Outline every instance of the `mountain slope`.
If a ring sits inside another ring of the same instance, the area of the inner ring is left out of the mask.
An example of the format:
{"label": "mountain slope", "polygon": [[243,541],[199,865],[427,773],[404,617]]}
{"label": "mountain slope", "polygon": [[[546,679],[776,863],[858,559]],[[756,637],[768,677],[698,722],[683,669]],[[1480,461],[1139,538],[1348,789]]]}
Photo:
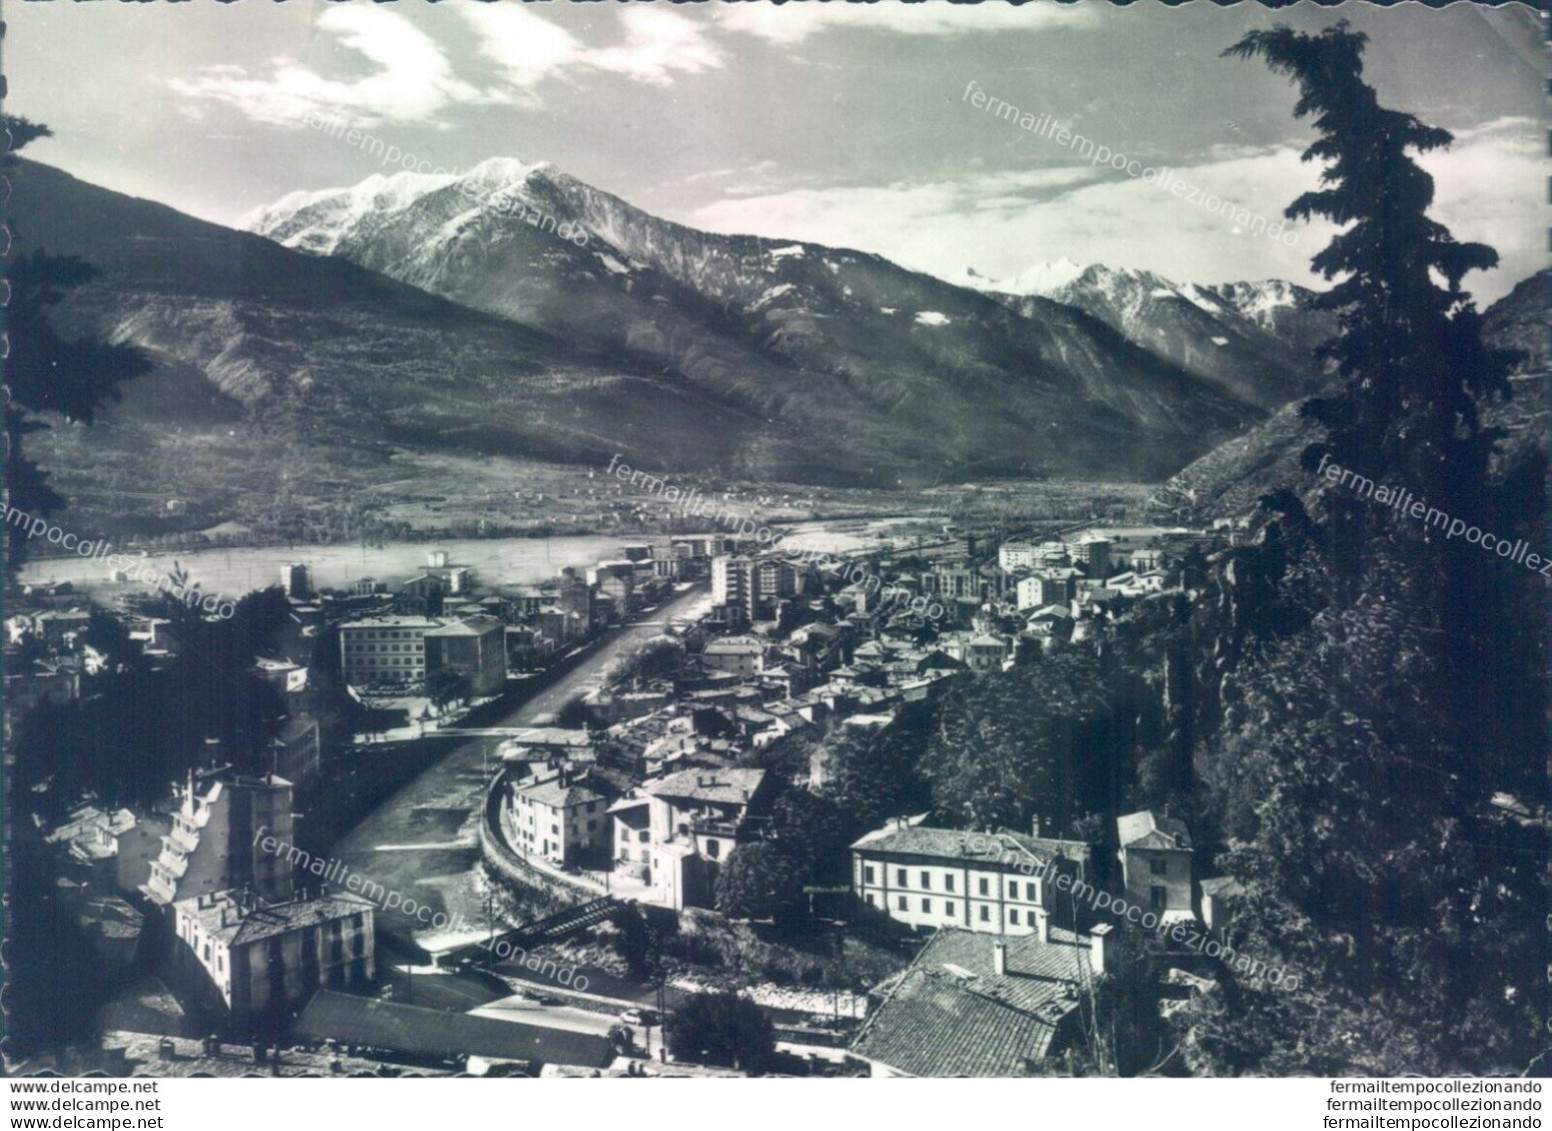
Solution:
{"label": "mountain slope", "polygon": [[[900,268],[880,257],[810,244],[708,234],[659,219],[553,169],[498,158],[460,178],[377,177],[354,188],[294,194],[248,217],[248,228],[294,248],[324,251],[480,310],[655,368],[695,390],[812,440],[816,459],[796,477],[812,478],[825,470],[872,482],[925,482],[971,474],[1057,473],[1147,478],[1172,471],[1214,439],[1238,433],[1265,414],[1136,345],[1081,311],[1046,302],[1017,312],[984,295]],[[555,234],[574,227],[587,235],[585,248]]]}
{"label": "mountain slope", "polygon": [[[1243,436],[1227,442],[1180,471],[1157,493],[1159,503],[1185,516],[1244,514],[1261,496],[1280,486],[1291,485],[1298,491],[1313,490],[1316,480],[1299,467],[1300,454],[1319,437],[1319,428],[1298,416],[1298,402],[1293,402]],[[1519,283],[1510,294],[1495,302],[1483,315],[1484,336],[1491,347],[1522,351],[1525,355],[1511,381],[1512,396],[1507,402],[1488,406],[1484,418],[1509,433],[1500,448],[1505,454],[1527,445],[1547,445],[1545,375],[1550,355],[1546,323],[1546,298],[1552,285],[1552,268]]]}
{"label": "mountain slope", "polygon": [[1277,280],[1206,287],[1174,282],[1151,272],[1093,266],[1082,268],[1068,260],[1038,266],[1011,280],[997,282],[968,271],[964,281],[1016,310],[1027,313],[1043,300],[1054,300],[1083,310],[1133,341],[1246,404],[1271,412],[1292,400],[1310,395],[1319,386],[1321,371],[1311,352],[1331,331],[1335,322],[1327,315],[1310,309],[1311,291]]}
{"label": "mountain slope", "polygon": [[757,470],[811,458],[811,445],[773,431],[764,419],[651,370],[446,301],[343,261],[293,252],[259,237],[197,220],[163,206],[97,188],[50,167],[23,160],[17,163],[9,209],[20,255],[35,249],[80,257],[101,271],[101,278],[73,292],[52,317],[63,332],[99,336],[144,348],[157,368],[126,387],[124,401],[91,430],[60,425],[29,439],[29,447],[84,506],[112,480],[118,490],[208,501],[214,516],[229,517],[250,494],[290,492],[332,505],[350,505],[329,495],[350,476],[371,476],[400,450],[462,456],[497,455],[603,464],[621,449],[651,449],[676,466]]}

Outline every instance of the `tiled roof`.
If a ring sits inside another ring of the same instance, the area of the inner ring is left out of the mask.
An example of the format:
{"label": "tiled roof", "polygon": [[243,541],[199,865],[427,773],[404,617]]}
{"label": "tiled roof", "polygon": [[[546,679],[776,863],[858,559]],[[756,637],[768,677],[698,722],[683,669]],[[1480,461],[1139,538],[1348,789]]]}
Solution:
{"label": "tiled roof", "polygon": [[1245,889],[1237,878],[1230,876],[1221,876],[1202,880],[1200,887],[1204,897],[1238,897],[1245,895]]}
{"label": "tiled roof", "polygon": [[487,614],[475,614],[456,622],[427,631],[426,636],[437,637],[463,636],[476,637],[502,628],[502,622]]}
{"label": "tiled roof", "polygon": [[371,901],[347,892],[339,892],[312,899],[301,899],[259,906],[245,913],[241,912],[235,899],[222,894],[206,907],[198,906],[200,896],[178,902],[178,908],[195,914],[207,933],[231,946],[244,946],[271,936],[304,929],[371,910],[374,906]]}
{"label": "tiled roof", "polygon": [[643,784],[642,789],[653,796],[737,804],[743,804],[759,789],[767,771],[760,769],[735,768],[710,771],[686,770]]}
{"label": "tiled roof", "polygon": [[1049,1023],[963,989],[951,976],[910,971],[850,1046],[853,1055],[886,1065],[898,1072],[919,1077],[999,1077],[1028,1075],[1027,1061],[1044,1057],[1056,1029]]}
{"label": "tiled roof", "polygon": [[540,783],[518,786],[516,792],[542,804],[555,808],[569,808],[581,804],[608,800],[602,794],[582,784],[575,782],[562,785],[560,777],[554,777]]}
{"label": "tiled roof", "polygon": [[1009,859],[1034,859],[1041,866],[1055,855],[1071,855],[1060,851],[1055,842],[1013,833],[984,834],[916,825],[903,828],[885,828],[868,833],[850,846],[855,850],[898,853],[945,859],[990,863],[1003,858],[1010,852],[1015,855]]}
{"label": "tiled roof", "polygon": [[993,950],[999,936],[946,928],[936,933],[859,1032],[849,1051],[912,1076],[1027,1076],[1030,1062],[1047,1056],[1060,1021],[1076,1007],[1077,995],[1090,978],[1087,940],[1059,928],[1051,928],[1051,942],[1042,943],[1036,935],[1004,938],[1007,974],[994,973]]}

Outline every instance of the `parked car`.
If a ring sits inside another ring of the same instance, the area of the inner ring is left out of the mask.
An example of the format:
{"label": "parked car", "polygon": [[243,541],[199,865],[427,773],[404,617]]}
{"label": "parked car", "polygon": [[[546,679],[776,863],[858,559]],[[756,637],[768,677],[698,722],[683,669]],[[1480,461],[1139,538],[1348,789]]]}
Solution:
{"label": "parked car", "polygon": [[624,1011],[620,1014],[620,1019],[624,1024],[647,1027],[660,1024],[660,1016],[653,1010],[632,1008]]}

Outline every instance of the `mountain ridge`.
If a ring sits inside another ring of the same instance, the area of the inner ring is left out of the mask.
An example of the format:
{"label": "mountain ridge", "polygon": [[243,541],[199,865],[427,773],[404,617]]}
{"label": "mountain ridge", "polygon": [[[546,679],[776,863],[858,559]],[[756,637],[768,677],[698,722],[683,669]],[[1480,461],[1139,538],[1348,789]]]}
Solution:
{"label": "mountain ridge", "polygon": [[[404,194],[376,213],[341,206],[363,194],[360,186],[320,191],[299,202],[291,197],[252,214],[249,228],[295,248],[329,246],[346,259],[481,310],[675,372],[686,382],[887,463],[941,480],[972,464],[988,474],[1117,471],[1124,478],[1150,477],[1208,437],[1234,434],[1265,414],[1128,341],[1082,312],[1056,303],[1012,312],[996,300],[862,252],[805,242],[707,233],[650,215],[551,166],[524,166],[514,185],[484,177],[485,162],[458,184],[400,181]],[[514,223],[495,208],[467,207],[481,192],[520,199],[528,211],[528,224]],[[537,216],[587,232],[586,249],[563,245],[534,222]],[[917,458],[901,461],[901,433]]]}

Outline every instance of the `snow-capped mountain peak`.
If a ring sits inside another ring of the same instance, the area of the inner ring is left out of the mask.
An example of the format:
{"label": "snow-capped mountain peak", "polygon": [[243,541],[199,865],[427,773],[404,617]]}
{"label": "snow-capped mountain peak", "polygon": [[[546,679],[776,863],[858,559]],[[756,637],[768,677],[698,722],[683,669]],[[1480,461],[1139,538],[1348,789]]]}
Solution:
{"label": "snow-capped mountain peak", "polygon": [[[431,195],[455,185],[464,199],[475,205],[498,198],[532,204],[530,190],[535,179],[555,174],[555,167],[547,162],[529,164],[512,157],[491,157],[460,173],[421,173],[406,171],[389,174],[375,173],[353,186],[293,192],[240,218],[237,226],[297,249],[325,255],[339,254],[341,239],[367,221],[377,222],[409,209]],[[469,208],[460,206],[458,220],[468,219]]]}
{"label": "snow-capped mountain peak", "polygon": [[1213,288],[1216,295],[1229,304],[1243,316],[1270,332],[1276,332],[1278,311],[1298,308],[1308,297],[1308,292],[1285,280],[1271,279],[1257,282],[1241,282],[1226,284]]}
{"label": "snow-capped mountain peak", "polygon": [[976,290],[1021,296],[1036,296],[1047,297],[1078,279],[1088,268],[1064,257],[1059,260],[1037,264],[1011,279],[994,280],[980,274],[972,268],[967,268],[961,277],[946,280]]}

